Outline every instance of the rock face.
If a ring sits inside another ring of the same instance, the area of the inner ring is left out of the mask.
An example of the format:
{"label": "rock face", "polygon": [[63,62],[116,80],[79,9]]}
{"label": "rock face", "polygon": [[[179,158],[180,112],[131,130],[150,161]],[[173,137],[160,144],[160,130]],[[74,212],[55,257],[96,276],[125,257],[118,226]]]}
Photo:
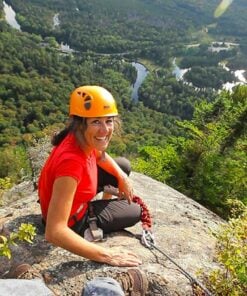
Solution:
{"label": "rock face", "polygon": [[[134,186],[136,195],[141,197],[147,203],[153,218],[153,228],[157,250],[144,247],[136,237],[124,231],[110,234],[105,242],[100,242],[102,246],[109,247],[122,245],[142,257],[143,263],[140,267],[148,276],[149,286],[147,295],[192,295],[191,282],[180,272],[178,267],[165,257],[160,251],[166,254],[191,275],[196,278],[196,272],[201,268],[209,270],[215,267],[214,258],[215,239],[210,232],[217,229],[222,220],[216,215],[192,200],[166,185],[141,174],[133,172],[131,176]],[[13,261],[24,261],[31,264],[42,273],[46,280],[48,286],[59,295],[80,295],[84,283],[95,276],[103,276],[110,275],[114,277],[127,268],[119,268],[93,262],[72,254],[60,248],[52,246],[44,240],[44,231],[41,221],[39,204],[37,202],[37,192],[33,190],[32,183],[25,182],[14,191],[5,196],[4,204],[0,209],[0,225],[4,223],[5,229],[11,231],[15,229],[22,223],[33,223],[37,228],[37,235],[32,245],[24,243],[12,248],[13,252],[11,261],[0,256],[0,278],[4,278]],[[128,229],[137,236],[142,233],[142,228],[140,224]],[[14,195],[19,196],[15,200]],[[10,199],[15,201],[10,203]]]}

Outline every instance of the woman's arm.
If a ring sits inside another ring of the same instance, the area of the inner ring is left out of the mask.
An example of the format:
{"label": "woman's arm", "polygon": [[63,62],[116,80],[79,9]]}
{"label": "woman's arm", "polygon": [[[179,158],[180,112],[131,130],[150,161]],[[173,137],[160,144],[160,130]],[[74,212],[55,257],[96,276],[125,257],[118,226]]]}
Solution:
{"label": "woman's arm", "polygon": [[91,260],[117,266],[138,266],[141,262],[134,254],[125,250],[113,249],[107,249],[87,241],[72,230],[67,225],[75,192],[77,185],[77,181],[71,177],[60,177],[55,180],[53,188],[53,192],[48,211],[46,225],[45,237],[48,241],[73,253]]}
{"label": "woman's arm", "polygon": [[128,177],[114,160],[114,159],[105,152],[102,152],[98,151],[97,154],[97,165],[101,167],[104,170],[114,176],[118,179],[119,197],[127,199],[129,203],[132,201],[133,197],[133,187]]}

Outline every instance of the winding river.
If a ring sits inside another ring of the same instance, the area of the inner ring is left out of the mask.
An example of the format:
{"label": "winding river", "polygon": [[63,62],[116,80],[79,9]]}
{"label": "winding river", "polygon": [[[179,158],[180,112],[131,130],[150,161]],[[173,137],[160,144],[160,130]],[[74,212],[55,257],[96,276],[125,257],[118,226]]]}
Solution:
{"label": "winding river", "polygon": [[145,66],[141,64],[136,62],[132,62],[131,64],[136,68],[137,72],[137,77],[132,89],[132,94],[131,96],[132,100],[137,102],[138,100],[138,91],[141,85],[148,74],[148,71]]}

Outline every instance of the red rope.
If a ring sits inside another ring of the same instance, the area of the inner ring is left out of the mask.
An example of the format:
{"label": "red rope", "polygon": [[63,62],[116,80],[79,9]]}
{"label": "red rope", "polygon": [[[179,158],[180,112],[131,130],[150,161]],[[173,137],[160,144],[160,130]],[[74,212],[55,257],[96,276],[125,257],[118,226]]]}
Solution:
{"label": "red rope", "polygon": [[140,205],[141,209],[141,218],[142,226],[144,230],[150,230],[152,226],[152,222],[150,213],[147,206],[141,198],[137,196],[134,196],[132,201]]}

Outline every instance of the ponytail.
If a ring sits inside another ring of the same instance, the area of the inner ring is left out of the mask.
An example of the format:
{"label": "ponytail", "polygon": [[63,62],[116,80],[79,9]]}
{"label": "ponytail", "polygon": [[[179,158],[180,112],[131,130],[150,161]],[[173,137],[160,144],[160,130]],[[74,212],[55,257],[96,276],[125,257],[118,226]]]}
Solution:
{"label": "ponytail", "polygon": [[51,142],[53,146],[58,146],[64,139],[69,133],[73,133],[75,136],[78,143],[79,145],[83,144],[84,140],[84,133],[86,129],[86,118],[77,116],[71,116],[70,120],[69,121],[68,126],[64,128],[64,129],[57,133],[53,136]]}

